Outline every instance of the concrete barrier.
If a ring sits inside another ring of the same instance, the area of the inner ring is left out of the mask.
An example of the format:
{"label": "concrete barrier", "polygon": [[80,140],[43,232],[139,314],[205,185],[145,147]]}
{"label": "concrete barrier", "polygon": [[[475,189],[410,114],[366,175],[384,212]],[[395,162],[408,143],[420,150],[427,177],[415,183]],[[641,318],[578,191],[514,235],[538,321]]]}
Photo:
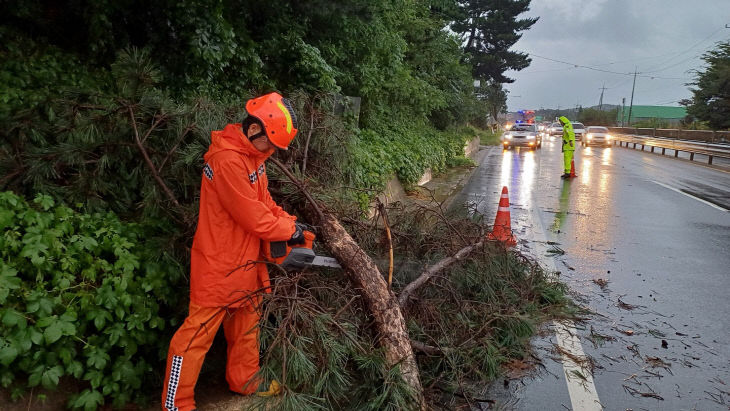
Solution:
{"label": "concrete barrier", "polygon": [[479,150],[480,143],[480,139],[479,137],[475,137],[470,141],[466,143],[464,149],[464,153],[465,157],[474,159]]}
{"label": "concrete barrier", "polygon": [[[377,196],[380,201],[386,205],[394,202],[403,201],[407,195],[403,186],[396,176],[394,176],[387,182],[385,190],[381,194]],[[473,160],[477,158],[479,150],[480,142],[479,137],[476,137],[466,143],[464,147],[464,156]],[[427,168],[417,183],[418,186],[422,186],[432,180],[433,176],[432,169]],[[374,215],[375,202],[372,202],[370,209],[370,218]]]}

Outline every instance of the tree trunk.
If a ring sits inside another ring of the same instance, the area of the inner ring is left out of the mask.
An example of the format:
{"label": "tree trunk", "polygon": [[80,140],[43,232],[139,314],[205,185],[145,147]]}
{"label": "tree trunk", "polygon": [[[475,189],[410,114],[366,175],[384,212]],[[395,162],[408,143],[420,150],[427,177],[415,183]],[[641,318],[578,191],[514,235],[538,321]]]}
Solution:
{"label": "tree trunk", "polygon": [[[403,379],[412,387],[415,399],[421,408],[425,410],[425,405],[419,372],[409,337],[404,317],[395,294],[388,290],[387,284],[379,270],[373,261],[358,245],[335,217],[329,214],[324,214],[319,222],[321,236],[332,253],[340,263],[349,279],[360,291],[374,319],[380,342],[385,351],[386,361],[389,366],[400,366]],[[315,213],[311,216],[316,218]]]}

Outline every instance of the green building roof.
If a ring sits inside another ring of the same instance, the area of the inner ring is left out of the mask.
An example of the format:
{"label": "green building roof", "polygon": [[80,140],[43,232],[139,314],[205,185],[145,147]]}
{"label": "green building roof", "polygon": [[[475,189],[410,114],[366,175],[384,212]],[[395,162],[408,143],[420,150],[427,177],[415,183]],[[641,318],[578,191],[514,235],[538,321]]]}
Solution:
{"label": "green building roof", "polygon": [[[663,119],[681,119],[687,116],[686,107],[660,106],[656,106],[634,105],[631,109],[631,120],[652,118]],[[623,119],[624,122],[628,122],[629,110],[628,106],[624,108]],[[620,123],[622,119],[621,108],[619,108],[617,115],[617,119]]]}

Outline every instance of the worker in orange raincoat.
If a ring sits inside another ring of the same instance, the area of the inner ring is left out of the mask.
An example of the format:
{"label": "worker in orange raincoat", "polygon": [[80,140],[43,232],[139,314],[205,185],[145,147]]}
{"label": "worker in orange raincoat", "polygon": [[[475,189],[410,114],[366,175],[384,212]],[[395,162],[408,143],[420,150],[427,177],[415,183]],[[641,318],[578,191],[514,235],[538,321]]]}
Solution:
{"label": "worker in orange raincoat", "polygon": [[[206,354],[220,325],[223,324],[227,345],[226,377],[230,390],[245,395],[254,393],[262,382],[255,376],[259,369],[258,325],[260,317],[260,294],[267,291],[270,285],[266,264],[255,263],[262,260],[262,241],[278,241],[303,242],[302,227],[295,223],[296,218],[287,213],[273,201],[268,190],[265,161],[277,148],[285,150],[298,131],[296,118],[289,102],[276,92],[249,100],[246,104],[247,115],[242,124],[227,124],[223,130],[211,132],[211,145],[204,157],[198,225],[191,252],[191,273],[189,314],[170,342],[162,398],[162,410],[186,411],[195,409],[194,388]],[[278,382],[272,381],[266,394],[278,394]]]}

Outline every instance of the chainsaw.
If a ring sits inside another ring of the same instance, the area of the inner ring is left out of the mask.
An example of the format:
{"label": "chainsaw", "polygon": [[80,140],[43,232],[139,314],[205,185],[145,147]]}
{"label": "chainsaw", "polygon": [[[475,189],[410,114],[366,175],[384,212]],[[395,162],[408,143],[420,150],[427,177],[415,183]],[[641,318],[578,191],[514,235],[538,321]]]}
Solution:
{"label": "chainsaw", "polygon": [[286,241],[266,242],[264,245],[264,257],[269,261],[277,264],[287,271],[296,271],[311,267],[319,267],[342,268],[335,258],[316,255],[313,250],[314,241],[316,237],[312,231],[303,230],[304,244],[290,244]]}

